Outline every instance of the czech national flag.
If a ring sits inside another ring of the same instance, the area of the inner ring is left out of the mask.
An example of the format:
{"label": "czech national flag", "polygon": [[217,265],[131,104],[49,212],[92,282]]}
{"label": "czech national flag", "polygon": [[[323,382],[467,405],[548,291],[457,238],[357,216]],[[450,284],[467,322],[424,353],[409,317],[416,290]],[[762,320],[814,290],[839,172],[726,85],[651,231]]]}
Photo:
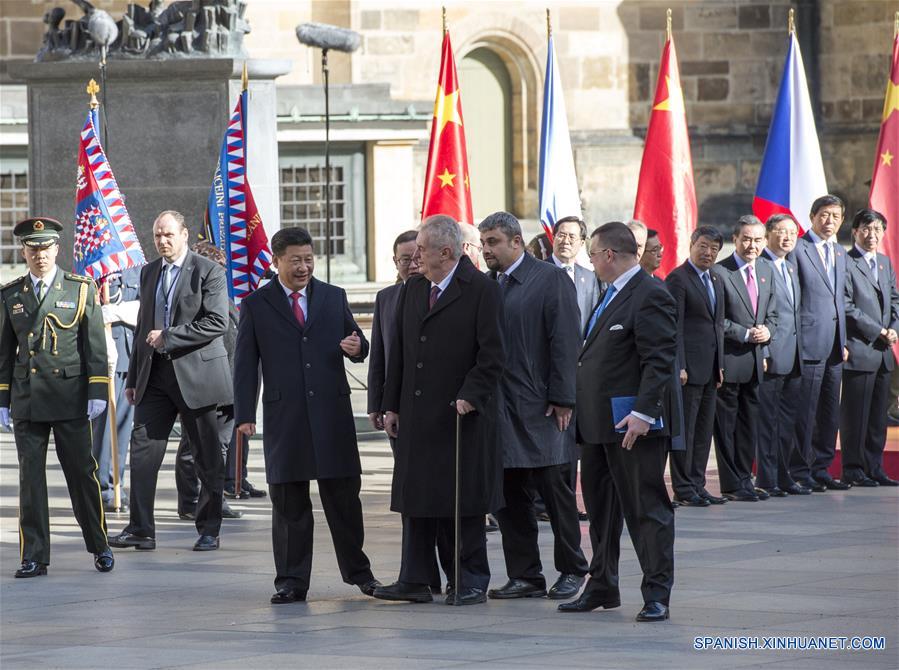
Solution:
{"label": "czech national flag", "polygon": [[812,111],[800,49],[795,32],[791,32],[785,65],[774,109],[753,203],[753,213],[764,222],[773,214],[784,213],[792,215],[799,225],[800,233],[804,232],[804,222],[808,221],[812,203],[819,197],[828,193],[817,132]]}

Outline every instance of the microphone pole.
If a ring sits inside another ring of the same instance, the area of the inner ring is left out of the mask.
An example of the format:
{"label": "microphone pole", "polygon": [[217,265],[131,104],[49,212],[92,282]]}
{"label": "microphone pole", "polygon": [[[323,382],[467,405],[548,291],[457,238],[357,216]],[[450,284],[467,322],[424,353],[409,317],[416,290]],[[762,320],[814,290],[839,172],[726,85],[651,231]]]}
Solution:
{"label": "microphone pole", "polygon": [[326,282],[331,283],[331,178],[330,155],[330,126],[329,103],[329,82],[328,49],[322,48],[322,70],[324,91],[325,111],[325,223],[326,249]]}

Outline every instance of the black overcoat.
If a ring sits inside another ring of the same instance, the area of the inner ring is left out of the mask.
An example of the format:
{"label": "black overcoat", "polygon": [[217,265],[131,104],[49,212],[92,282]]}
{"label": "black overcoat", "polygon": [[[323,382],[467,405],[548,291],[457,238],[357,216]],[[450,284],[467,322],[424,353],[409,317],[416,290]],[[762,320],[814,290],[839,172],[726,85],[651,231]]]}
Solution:
{"label": "black overcoat", "polygon": [[501,326],[502,312],[500,289],[496,282],[476,270],[467,257],[462,257],[447,288],[430,311],[428,306],[430,281],[423,276],[408,279],[399,300],[392,353],[389,358],[382,410],[400,413],[390,509],[414,517],[452,517],[454,509],[455,401],[464,398],[477,410],[461,418],[461,515],[474,516],[502,508],[502,465],[496,430],[499,384],[505,360]]}
{"label": "black overcoat", "polygon": [[312,278],[307,297],[308,311],[304,327],[300,326],[291,310],[289,300],[279,280],[275,279],[243,300],[236,344],[234,381],[236,425],[256,422],[256,399],[260,360],[263,380],[262,407],[264,423],[263,440],[267,482],[276,484],[360,475],[361,471],[352,409],[340,341],[354,331],[362,338],[361,356],[349,359],[359,363],[367,356],[369,345],[351,314],[344,290]]}

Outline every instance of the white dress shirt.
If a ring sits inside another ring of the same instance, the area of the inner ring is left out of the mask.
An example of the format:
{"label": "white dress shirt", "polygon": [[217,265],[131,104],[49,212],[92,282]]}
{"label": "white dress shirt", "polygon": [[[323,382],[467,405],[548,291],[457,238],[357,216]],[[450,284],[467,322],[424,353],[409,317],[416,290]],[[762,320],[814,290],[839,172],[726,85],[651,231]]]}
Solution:
{"label": "white dress shirt", "polygon": [[[304,316],[304,321],[308,319],[308,308],[307,293],[309,286],[308,284],[299,291],[300,295],[298,301]],[[292,295],[295,291],[293,289],[289,288],[282,282],[279,276],[278,280],[287,297],[292,308]]]}

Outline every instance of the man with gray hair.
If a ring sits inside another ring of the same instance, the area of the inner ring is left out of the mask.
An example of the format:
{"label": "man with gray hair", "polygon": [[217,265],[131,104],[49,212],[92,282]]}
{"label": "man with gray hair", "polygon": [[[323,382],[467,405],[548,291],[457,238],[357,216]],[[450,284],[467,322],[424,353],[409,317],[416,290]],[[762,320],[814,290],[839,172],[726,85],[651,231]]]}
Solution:
{"label": "man with gray hair", "polygon": [[462,246],[463,252],[471,261],[476,268],[480,269],[480,257],[482,249],[479,230],[476,226],[466,223],[459,222],[458,224],[462,237]]}
{"label": "man with gray hair", "polygon": [[[564,271],[549,263],[541,262],[525,252],[519,221],[506,211],[488,215],[479,225],[486,264],[502,289],[507,362],[501,385],[498,437],[503,450],[503,491],[507,506],[497,511],[509,582],[487,594],[493,599],[544,597],[567,599],[577,595],[589,567],[580,546],[581,535],[574,490],[568,485],[565,466],[570,463],[576,445],[572,418],[575,401],[576,361],[581,341],[576,289]],[[530,486],[538,488],[550,518],[555,541],[555,569],[561,574],[548,592],[539,553],[537,520]]]}
{"label": "man with gray hair", "polygon": [[434,548],[438,536],[451,537],[453,532],[457,431],[460,454],[461,548],[460,583],[447,586],[447,604],[465,605],[485,602],[490,575],[483,515],[502,507],[501,462],[496,436],[499,386],[505,362],[501,321],[502,306],[499,286],[476,269],[462,251],[462,234],[455,220],[443,215],[427,218],[418,234],[414,259],[419,263],[422,275],[409,277],[400,295],[382,402],[385,430],[396,442],[391,509],[404,515],[401,570],[397,582],[374,590],[376,599],[430,603],[432,596],[429,586],[436,562]]}
{"label": "man with gray hair", "polygon": [[636,219],[632,219],[626,224],[633,234],[637,244],[637,260],[640,262],[644,253],[648,237],[648,228],[644,223]]}

